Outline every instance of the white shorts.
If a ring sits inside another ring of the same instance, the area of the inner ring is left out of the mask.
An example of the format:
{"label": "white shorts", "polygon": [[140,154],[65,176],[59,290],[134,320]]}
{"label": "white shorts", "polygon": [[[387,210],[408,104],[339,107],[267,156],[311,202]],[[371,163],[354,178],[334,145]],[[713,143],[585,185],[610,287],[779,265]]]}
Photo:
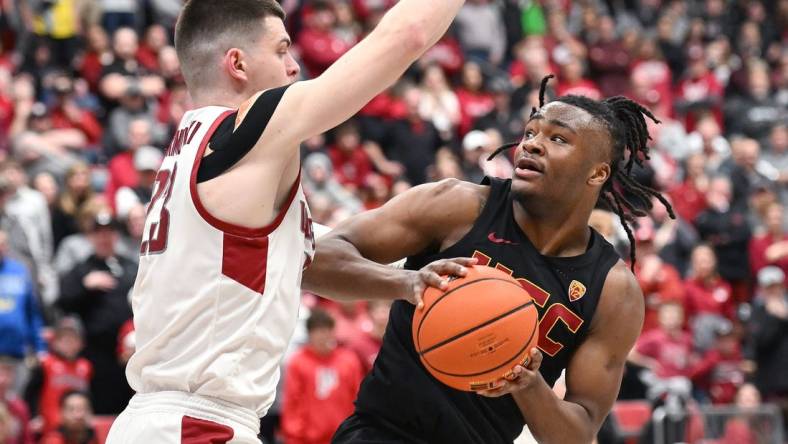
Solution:
{"label": "white shorts", "polygon": [[259,419],[254,412],[231,403],[184,392],[159,392],[146,394],[136,394],[130,401],[128,406],[113,423],[106,444],[129,444],[134,443],[157,444],[259,444]]}

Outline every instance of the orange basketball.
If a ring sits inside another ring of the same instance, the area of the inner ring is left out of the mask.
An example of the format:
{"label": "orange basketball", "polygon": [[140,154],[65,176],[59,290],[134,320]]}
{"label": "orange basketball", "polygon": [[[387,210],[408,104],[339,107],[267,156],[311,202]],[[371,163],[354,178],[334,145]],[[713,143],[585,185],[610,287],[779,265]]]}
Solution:
{"label": "orange basketball", "polygon": [[423,294],[424,308],[415,312],[412,327],[412,331],[415,347],[425,368],[437,379],[445,384],[458,390],[473,391],[492,388],[497,380],[510,376],[515,365],[527,363],[531,348],[536,345],[538,337],[538,313],[531,296],[515,279],[500,270],[483,266],[468,267],[467,277],[452,279],[446,292],[431,287]]}

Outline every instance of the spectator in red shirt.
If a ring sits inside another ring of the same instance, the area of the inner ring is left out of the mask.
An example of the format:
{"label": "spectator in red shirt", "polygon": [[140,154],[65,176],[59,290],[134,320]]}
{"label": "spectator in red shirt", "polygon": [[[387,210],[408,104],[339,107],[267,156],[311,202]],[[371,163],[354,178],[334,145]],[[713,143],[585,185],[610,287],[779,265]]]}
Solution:
{"label": "spectator in red shirt", "polygon": [[673,75],[669,66],[665,61],[654,38],[643,38],[638,49],[637,61],[633,64],[631,72],[631,81],[635,99],[646,106],[658,117],[670,117],[673,113],[672,81]]}
{"label": "spectator in red shirt", "polygon": [[363,187],[366,181],[368,176],[372,171],[372,164],[364,149],[357,124],[352,120],[343,124],[335,130],[335,135],[336,143],[330,148],[328,153],[333,165],[334,173],[337,180],[348,189],[357,190]]}
{"label": "spectator in red shirt", "polygon": [[332,301],[321,299],[320,302],[323,309],[330,314],[335,325],[335,335],[340,344],[346,345],[350,343],[357,337],[363,334],[363,332],[368,330],[371,322],[366,309],[366,301]]}
{"label": "spectator in red shirt", "polygon": [[640,227],[635,231],[636,253],[635,273],[644,295],[646,303],[646,310],[643,328],[644,333],[658,327],[658,309],[665,301],[671,301],[683,304],[684,294],[680,274],[673,266],[663,261],[657,253],[654,245],[655,231],[653,221],[649,218],[640,218]]}
{"label": "spectator in red shirt", "polygon": [[786,275],[788,275],[788,234],[784,227],[784,207],[778,203],[773,203],[766,209],[765,225],[766,231],[752,239],[749,246],[750,256],[750,261],[753,277],[766,266],[773,265],[781,268]]}
{"label": "spectator in red shirt", "polygon": [[693,131],[699,117],[706,112],[711,111],[719,125],[723,127],[722,107],[723,89],[714,74],[709,70],[703,49],[695,47],[689,54],[690,61],[685,78],[679,83],[676,98],[675,107],[677,113],[684,116],[684,123],[688,132]]}
{"label": "spectator in red shirt", "polygon": [[312,10],[306,19],[306,26],[298,36],[298,45],[301,50],[302,59],[308,73],[311,78],[317,77],[353,46],[335,34],[333,29],[337,20],[336,16],[330,4],[324,1],[317,1],[312,3]]}
{"label": "spectator in red shirt", "polygon": [[449,78],[453,77],[460,72],[464,62],[464,57],[461,46],[451,32],[447,32],[440,40],[421,57],[417,63],[424,69],[430,65],[437,64]]}
{"label": "spectator in red shirt", "polygon": [[367,311],[371,322],[368,329],[351,340],[348,345],[359,356],[364,374],[370,371],[382,344],[382,339],[386,329],[390,312],[391,302],[384,300],[372,300],[367,303]]}
{"label": "spectator in red shirt", "polygon": [[599,89],[593,81],[583,77],[584,70],[581,60],[576,57],[572,57],[561,66],[561,75],[556,90],[557,96],[572,95],[579,95],[588,97],[595,100],[599,100],[601,96]]}
{"label": "spectator in red shirt", "polygon": [[81,60],[81,64],[78,66],[80,77],[86,80],[92,92],[97,92],[104,68],[110,64],[113,60],[113,56],[109,44],[109,38],[105,30],[99,26],[91,26],[87,31],[86,36],[87,48]]}
{"label": "spectator in red shirt", "polygon": [[159,71],[159,53],[161,49],[168,45],[167,30],[161,24],[152,24],[146,31],[142,42],[137,50],[136,58],[139,63],[149,71]]}
{"label": "spectator in red shirt", "polygon": [[26,389],[25,397],[33,413],[39,415],[43,421],[43,432],[47,433],[57,428],[60,423],[60,402],[63,395],[70,390],[87,391],[89,387],[93,372],[92,364],[86,359],[79,356],[84,344],[83,335],[83,327],[78,318],[66,316],[58,322],[51,345],[51,353],[45,356],[38,367],[33,370],[30,380]]}
{"label": "spectator in red shirt", "polygon": [[108,162],[109,178],[105,191],[108,202],[114,207],[116,201],[115,196],[118,190],[123,187],[133,188],[139,186],[139,175],[134,166],[134,155],[138,149],[151,143],[151,127],[148,119],[136,119],[131,121],[128,127],[128,133],[129,145],[127,150],[117,154]]}
{"label": "spectator in red shirt", "polygon": [[695,387],[704,391],[714,404],[729,404],[733,402],[737,392],[738,387],[744,383],[745,377],[743,369],[743,359],[738,339],[735,334],[731,323],[726,323],[717,329],[715,343],[713,347],[707,351],[693,369],[691,378]]}
{"label": "spectator in red shirt", "polygon": [[459,136],[461,137],[468,133],[473,127],[477,119],[487,114],[494,109],[495,103],[492,95],[483,89],[484,85],[484,77],[480,66],[474,62],[466,62],[462,71],[462,84],[456,93],[458,101],[459,99],[461,116],[459,128]]}
{"label": "spectator in red shirt", "polygon": [[643,333],[636,344],[635,348],[630,356],[630,360],[637,364],[652,370],[658,378],[688,377],[691,371],[693,343],[690,334],[683,330],[684,318],[684,310],[680,302],[674,301],[666,301],[659,305],[658,316],[659,327]]}
{"label": "spectator in red shirt", "polygon": [[32,431],[30,425],[30,415],[29,410],[25,402],[10,391],[15,383],[16,370],[18,365],[16,360],[10,357],[0,356],[0,406],[5,407],[9,414],[10,432],[3,444],[34,444]]}
{"label": "spectator in red shirt", "polygon": [[720,277],[717,271],[717,260],[713,249],[709,245],[701,244],[692,251],[690,276],[684,283],[686,291],[685,305],[687,318],[691,322],[696,315],[714,315],[724,317],[732,321],[735,316],[735,307],[733,302],[731,286]]}
{"label": "spectator in red shirt", "polygon": [[57,429],[45,434],[41,441],[41,444],[98,444],[99,442],[94,429],[91,424],[92,418],[92,409],[88,395],[84,392],[73,390],[65,393],[60,400],[61,416],[61,422]]}
{"label": "spectator in red shirt", "polygon": [[75,129],[80,131],[84,134],[89,145],[97,145],[101,139],[103,131],[101,125],[95,116],[91,111],[80,108],[76,102],[74,96],[74,90],[73,79],[64,75],[55,79],[53,87],[55,94],[55,101],[51,111],[52,126],[56,129]]}
{"label": "spectator in red shirt", "polygon": [[307,321],[308,343],[292,356],[285,372],[282,418],[282,432],[288,444],[328,444],[332,436],[342,421],[353,412],[353,404],[363,375],[359,359],[351,350],[338,346],[334,328],[334,321],[326,311],[315,308]]}
{"label": "spectator in red shirt", "polygon": [[589,54],[590,70],[597,81],[604,96],[613,96],[625,93],[628,85],[629,69],[631,58],[622,42],[616,35],[616,24],[611,16],[601,16],[597,22],[598,40],[589,47]]}

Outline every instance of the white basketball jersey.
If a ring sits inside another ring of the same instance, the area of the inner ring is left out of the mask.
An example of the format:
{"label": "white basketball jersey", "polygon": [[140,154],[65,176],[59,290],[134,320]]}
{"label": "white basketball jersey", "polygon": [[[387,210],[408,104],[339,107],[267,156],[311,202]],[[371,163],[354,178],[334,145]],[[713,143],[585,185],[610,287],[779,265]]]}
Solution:
{"label": "white basketball jersey", "polygon": [[281,359],[293,332],[298,316],[302,272],[314,255],[314,238],[310,213],[298,178],[277,217],[269,226],[259,229],[244,228],[221,221],[209,214],[200,202],[196,186],[198,167],[211,136],[218,125],[232,110],[221,107],[206,107],[189,112],[184,116],[158,173],[145,225],[139,269],[132,296],[136,334],[136,350],[125,370],[131,387],[139,393],[179,391],[217,398],[237,404],[264,416],[274,399]]}

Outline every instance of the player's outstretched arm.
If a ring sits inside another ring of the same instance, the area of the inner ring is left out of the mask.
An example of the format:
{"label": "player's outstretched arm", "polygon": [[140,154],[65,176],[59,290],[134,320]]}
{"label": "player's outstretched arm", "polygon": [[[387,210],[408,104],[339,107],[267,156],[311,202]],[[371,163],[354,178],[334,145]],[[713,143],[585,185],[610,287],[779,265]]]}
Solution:
{"label": "player's outstretched arm", "polygon": [[500,396],[511,393],[521,410],[531,432],[539,443],[588,443],[592,442],[618,395],[627,356],[641,331],[644,315],[644,302],[642,293],[634,277],[623,262],[619,262],[608,275],[597,310],[587,337],[571,358],[566,375],[567,392],[564,399],[560,399],[545,382],[538,370],[542,355],[536,348],[532,353],[532,361],[527,368],[517,367],[514,373],[520,376],[516,381],[506,382],[497,389],[481,393],[487,396]]}
{"label": "player's outstretched arm", "polygon": [[374,30],[317,78],[293,84],[284,95],[269,125],[283,143],[263,144],[259,148],[291,146],[334,127],[351,117],[373,98],[395,82],[413,62],[442,37],[463,4],[465,0],[444,0],[436,1],[414,0],[400,0],[383,18]]}
{"label": "player's outstretched arm", "polygon": [[417,303],[426,285],[439,287],[443,281],[441,274],[463,274],[461,266],[475,263],[469,259],[459,259],[455,261],[439,261],[426,270],[416,271],[397,269],[387,265],[398,260],[421,252],[432,246],[440,247],[445,240],[473,224],[480,206],[480,192],[475,185],[454,180],[447,180],[416,187],[390,201],[382,207],[356,216],[346,221],[318,241],[315,259],[304,274],[302,287],[306,290],[332,299],[406,299]]}

